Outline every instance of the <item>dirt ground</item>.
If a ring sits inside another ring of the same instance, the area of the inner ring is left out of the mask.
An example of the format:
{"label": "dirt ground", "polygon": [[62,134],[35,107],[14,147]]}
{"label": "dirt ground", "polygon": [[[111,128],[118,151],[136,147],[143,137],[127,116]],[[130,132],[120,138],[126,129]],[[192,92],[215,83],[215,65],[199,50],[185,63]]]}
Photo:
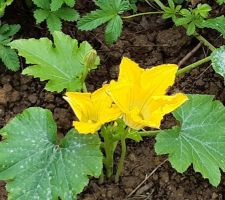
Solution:
{"label": "dirt ground", "polygon": [[[199,43],[195,38],[187,37],[183,29],[174,27],[172,23],[161,19],[161,16],[153,16],[146,16],[124,21],[124,28],[122,36],[118,42],[112,45],[106,45],[103,39],[103,27],[91,32],[82,32],[78,31],[73,23],[64,23],[64,32],[81,41],[86,40],[91,43],[101,57],[101,67],[91,73],[88,78],[87,83],[88,89],[92,91],[100,87],[103,83],[116,78],[118,73],[118,66],[123,55],[127,56],[139,63],[145,68],[164,63],[177,63],[191,50]],[[57,122],[59,134],[66,133],[71,127],[71,123],[74,118],[74,114],[62,97],[63,93],[59,94],[48,92],[44,90],[44,83],[30,77],[22,75],[20,72],[15,73],[7,71],[2,65],[0,71],[0,127],[4,126],[8,120],[25,109],[32,106],[39,106],[50,109],[53,113],[54,117]],[[136,193],[129,198],[135,200],[209,200],[213,199],[220,200],[225,199],[225,176],[224,174],[220,185],[216,188],[212,186],[191,168],[183,174],[180,174],[174,170],[168,162],[165,162],[145,183]],[[85,188],[84,192],[80,195],[79,200],[124,200],[134,190],[137,185],[161,163],[166,159],[166,157],[156,156],[153,146],[155,141],[152,139],[146,139],[138,144],[131,141],[128,142],[128,150],[123,173],[120,182],[116,184],[110,180],[102,185],[99,185],[97,180],[91,180],[89,185]],[[210,94],[225,103],[225,90],[223,78],[216,74],[208,63],[201,67],[192,71],[184,76],[177,79],[173,90],[188,93]],[[22,29],[16,38],[45,37],[50,37],[45,25],[36,25],[32,13],[19,1],[8,8],[3,21],[9,23],[21,23]],[[207,31],[201,33],[216,46],[219,46],[225,42],[215,31]],[[83,1],[78,2],[78,9],[82,14],[93,9],[93,3],[87,0]],[[185,64],[189,64],[203,57],[209,53],[206,47],[201,47],[192,58],[188,60]],[[0,181],[0,200],[5,200],[7,196],[4,183]],[[170,127],[174,122],[172,117],[168,116],[162,127]],[[146,4],[139,4],[138,8],[139,12],[149,11],[151,8],[146,6]],[[214,7],[215,12],[213,14],[225,13],[225,8],[221,6],[219,7]],[[23,58],[21,58],[22,69],[25,67]]]}

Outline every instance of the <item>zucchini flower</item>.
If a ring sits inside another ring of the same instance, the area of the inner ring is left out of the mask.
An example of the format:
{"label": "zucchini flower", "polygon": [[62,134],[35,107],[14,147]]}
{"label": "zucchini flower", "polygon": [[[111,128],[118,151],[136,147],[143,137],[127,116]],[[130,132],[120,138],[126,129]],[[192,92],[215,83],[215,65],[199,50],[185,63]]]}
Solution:
{"label": "zucchini flower", "polygon": [[92,133],[92,134],[97,132],[101,127],[103,125],[108,122],[116,120],[121,114],[121,112],[119,109],[113,102],[106,92],[106,89],[110,86],[108,85],[104,85],[103,87],[97,90],[93,93],[66,92],[66,97],[63,98],[70,104],[70,105],[75,113],[79,121],[74,121],[73,124],[79,133],[86,134]]}
{"label": "zucchini flower", "polygon": [[144,69],[140,68],[138,64],[131,60],[127,58],[123,58],[121,63],[118,81],[111,81],[110,86],[108,92],[117,106],[121,109],[125,123],[130,127],[137,130],[141,129],[145,127],[160,128],[161,121],[165,115],[171,112],[177,108],[185,102],[188,98],[187,96],[181,93],[178,93],[172,96],[166,95],[167,89],[174,84],[176,73],[178,69],[178,66],[174,64],[166,64],[157,66],[150,69]]}

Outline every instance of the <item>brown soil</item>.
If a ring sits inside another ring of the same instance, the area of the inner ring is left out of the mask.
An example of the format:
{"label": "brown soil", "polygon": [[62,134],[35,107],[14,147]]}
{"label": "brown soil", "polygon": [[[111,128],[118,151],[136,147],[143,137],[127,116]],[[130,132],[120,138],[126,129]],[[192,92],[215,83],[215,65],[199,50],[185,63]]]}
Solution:
{"label": "brown soil", "polygon": [[[162,20],[160,16],[145,16],[126,21],[122,36],[116,44],[110,45],[106,45],[103,39],[103,29],[100,28],[92,32],[81,32],[77,30],[73,23],[64,23],[64,32],[81,41],[86,40],[90,42],[98,52],[101,58],[101,66],[90,74],[87,81],[89,90],[92,91],[100,86],[105,82],[116,78],[118,73],[118,66],[122,56],[128,56],[144,67],[149,67],[163,63],[177,63],[199,42],[192,38],[187,37],[183,29],[174,27],[172,23],[167,21]],[[62,94],[51,93],[44,90],[44,83],[30,77],[21,75],[20,72],[14,73],[7,71],[2,65],[0,76],[0,126],[3,127],[7,121],[30,106],[39,106],[50,109],[53,113],[58,125],[59,134],[65,134],[71,127],[71,123],[74,118],[73,114],[67,103],[62,98]],[[180,199],[191,200],[225,199],[225,174],[218,188],[213,187],[197,173],[194,172],[191,168],[183,174],[177,173],[167,161],[148,180],[130,199],[176,200]],[[146,139],[138,144],[131,141],[128,144],[128,150],[124,169],[121,180],[118,184],[109,181],[102,185],[98,184],[97,180],[91,180],[89,184],[79,198],[81,200],[119,200],[126,199],[127,195],[154,169],[166,158],[157,156],[154,151],[154,139]],[[223,77],[216,75],[208,63],[200,68],[191,71],[191,73],[177,79],[175,86],[173,90],[188,93],[197,93],[214,95],[225,104],[225,93]],[[41,37],[50,36],[44,25],[38,26],[36,25],[31,13],[22,3],[18,2],[9,8],[3,20],[9,23],[20,23],[22,27],[21,32],[16,36],[19,38]],[[214,45],[220,45],[224,42],[216,32],[207,32],[206,37],[212,41]],[[93,9],[93,4],[87,0],[78,2],[78,9],[81,13]],[[207,48],[202,47],[186,64],[194,62],[208,53]],[[3,182],[0,182],[0,200],[5,200],[7,197]],[[145,4],[139,4],[139,12],[143,12],[150,9]],[[163,127],[170,127],[174,120],[169,116],[167,122],[163,124]],[[224,8],[216,8],[219,13],[224,12]],[[22,66],[25,67],[23,59],[21,59]]]}

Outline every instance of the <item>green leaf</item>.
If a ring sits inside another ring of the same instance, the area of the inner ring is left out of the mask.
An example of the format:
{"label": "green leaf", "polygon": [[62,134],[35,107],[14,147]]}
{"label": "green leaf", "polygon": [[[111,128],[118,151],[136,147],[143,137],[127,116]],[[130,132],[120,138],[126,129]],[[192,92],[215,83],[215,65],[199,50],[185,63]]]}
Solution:
{"label": "green leaf", "polygon": [[64,0],[65,4],[70,7],[74,7],[74,6],[76,2],[76,0]]}
{"label": "green leaf", "polygon": [[173,0],[168,0],[169,7],[172,9],[175,9],[175,5]]}
{"label": "green leaf", "polygon": [[0,42],[4,40],[8,39],[17,33],[20,29],[20,25],[14,24],[16,25],[11,25],[5,24],[1,26],[0,27]]}
{"label": "green leaf", "polygon": [[46,10],[50,10],[50,0],[32,0],[37,7],[38,5],[38,7]]}
{"label": "green leaf", "polygon": [[174,168],[179,172],[184,172],[192,164],[195,171],[201,173],[204,178],[208,178],[210,183],[215,186],[219,184],[221,177],[220,169],[225,172],[225,108],[221,102],[217,101],[213,101],[213,96],[203,95],[189,95],[189,100],[179,108],[172,113],[178,122],[179,120],[179,125],[167,130],[164,130],[159,133],[156,138],[155,150],[158,155],[169,154],[169,160]]}
{"label": "green leaf", "polygon": [[93,11],[90,13],[81,18],[78,22],[77,25],[80,30],[86,30],[84,31],[92,30],[105,23],[112,19],[114,17],[114,13],[110,13],[103,10],[99,10]]}
{"label": "green leaf", "polygon": [[79,19],[79,13],[75,10],[71,8],[63,7],[65,8],[62,8],[55,12],[55,15],[59,17],[61,19],[68,21],[75,21]]}
{"label": "green leaf", "polygon": [[182,17],[180,18],[176,18],[175,21],[176,26],[185,25],[189,24],[192,20],[193,19]]}
{"label": "green leaf", "polygon": [[116,41],[118,41],[116,40],[120,37],[122,30],[123,22],[120,16],[118,15],[116,16],[110,20],[106,27],[105,36],[105,41],[108,43],[112,43]]}
{"label": "green leaf", "polygon": [[37,25],[38,24],[42,22],[48,18],[50,13],[46,10],[40,9],[38,9],[34,11],[34,16],[36,20]]}
{"label": "green leaf", "polygon": [[0,132],[4,139],[0,144],[0,179],[7,181],[8,200],[33,200],[37,199],[44,200],[56,200],[59,198],[62,200],[75,200],[77,194],[81,192],[88,183],[88,176],[100,177],[102,167],[102,155],[100,149],[100,141],[98,135],[85,135],[79,134],[72,128],[63,139],[57,139],[57,131],[56,124],[50,111],[40,108],[27,108],[22,114],[18,115],[5,126]]}
{"label": "green leaf", "polygon": [[130,9],[133,10],[134,13],[138,12],[137,11],[137,5],[136,5],[138,0],[129,0],[130,4]]}
{"label": "green leaf", "polygon": [[[49,80],[45,88],[46,90],[53,91],[61,92],[65,88],[69,91],[80,91],[82,87],[81,77],[86,69],[85,70],[84,63],[84,59],[89,53],[93,49],[88,42],[82,42],[78,47],[78,41],[65,34],[61,32],[53,32],[54,44],[47,38],[35,39],[22,39],[13,41],[10,45],[13,48],[18,50],[20,55],[26,58],[26,63],[32,65],[23,71],[23,74],[31,75],[39,78],[42,80]],[[95,62],[94,69],[99,63],[99,58],[97,55]]]}
{"label": "green leaf", "polygon": [[20,64],[18,56],[16,52],[8,47],[1,45],[0,46],[0,57],[5,66],[9,69],[13,71],[15,71],[19,70],[20,66]]}
{"label": "green leaf", "polygon": [[195,23],[194,22],[190,22],[192,23],[188,24],[187,29],[187,35],[189,35],[189,36],[194,34],[196,29]]}
{"label": "green leaf", "polygon": [[1,0],[0,3],[0,17],[4,15],[5,9],[5,8],[11,4],[12,4],[13,0]]}
{"label": "green leaf", "polygon": [[200,15],[204,18],[208,17],[209,12],[212,10],[211,6],[210,6],[207,4],[198,4],[197,6],[197,10]]}
{"label": "green leaf", "polygon": [[225,2],[225,0],[216,0],[216,2],[220,5],[224,4]]}
{"label": "green leaf", "polygon": [[208,28],[214,29],[221,33],[225,39],[225,16],[219,16],[221,17],[217,17],[212,19],[205,20],[202,24],[203,27]]}
{"label": "green leaf", "polygon": [[65,7],[63,7],[58,10],[53,12],[53,11],[45,9],[38,9],[34,11],[34,16],[36,20],[37,23],[40,23],[46,20],[48,28],[51,33],[54,31],[60,31],[62,28],[62,24],[61,20],[72,21],[76,21],[79,17],[79,13],[75,10],[71,8]]}
{"label": "green leaf", "polygon": [[188,18],[192,18],[192,14],[190,10],[186,9],[181,9],[180,13],[183,17]]}
{"label": "green leaf", "polygon": [[52,0],[50,5],[51,9],[51,11],[56,11],[60,9],[63,5],[64,3],[68,6],[70,7],[74,7],[76,1],[74,0]]}
{"label": "green leaf", "polygon": [[56,11],[61,8],[64,2],[63,0],[51,0],[51,4],[50,5],[51,11]]}
{"label": "green leaf", "polygon": [[127,136],[128,139],[131,139],[135,141],[135,142],[139,142],[142,141],[142,137],[138,131],[131,131]]}
{"label": "green leaf", "polygon": [[220,74],[225,80],[225,46],[221,46],[221,47],[213,51],[211,55],[211,59],[213,68],[214,69],[216,73]]}
{"label": "green leaf", "polygon": [[50,13],[47,19],[47,25],[50,32],[59,31],[62,29],[62,23],[60,19],[61,18],[59,18],[55,15],[52,13]]}
{"label": "green leaf", "polygon": [[[122,25],[121,19],[119,15],[128,10],[132,8],[128,0],[96,0],[95,3],[100,9],[98,9],[89,13],[83,17],[78,21],[77,25],[80,30],[84,30],[87,31],[92,30],[102,25],[107,22],[108,22],[106,29],[105,37],[108,43],[109,42],[113,42],[119,37],[121,33]],[[120,32],[115,32],[115,30],[119,31]]]}

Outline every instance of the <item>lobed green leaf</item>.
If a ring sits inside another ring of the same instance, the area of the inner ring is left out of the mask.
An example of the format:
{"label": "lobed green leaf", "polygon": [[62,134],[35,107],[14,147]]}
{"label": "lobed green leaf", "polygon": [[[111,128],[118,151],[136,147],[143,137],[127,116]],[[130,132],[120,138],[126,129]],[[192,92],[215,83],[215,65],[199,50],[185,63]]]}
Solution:
{"label": "lobed green leaf", "polygon": [[221,102],[217,101],[213,101],[213,96],[203,95],[189,95],[189,100],[179,108],[172,113],[178,122],[179,120],[179,125],[167,130],[163,130],[157,135],[156,139],[155,150],[158,155],[169,154],[169,160],[174,168],[179,172],[184,172],[192,164],[195,171],[201,173],[204,178],[208,178],[210,183],[215,186],[219,184],[221,177],[220,169],[225,172],[225,108]]}
{"label": "lobed green leaf", "polygon": [[81,192],[88,183],[88,176],[99,177],[101,173],[103,156],[100,150],[100,140],[98,135],[82,135],[76,132],[75,129],[70,130],[63,139],[57,139],[57,132],[56,124],[50,111],[40,108],[27,108],[22,114],[18,115],[5,126],[0,132],[4,139],[0,144],[0,179],[7,181],[8,198],[11,200],[33,200],[37,199],[54,200],[75,200],[77,194]]}
{"label": "lobed green leaf", "polygon": [[[87,54],[93,49],[88,42],[82,42],[78,47],[78,41],[65,34],[61,32],[53,32],[54,44],[47,38],[35,39],[22,39],[13,41],[10,45],[12,48],[17,49],[20,55],[26,58],[26,63],[32,65],[24,70],[23,69],[23,74],[31,75],[39,78],[42,80],[49,80],[45,88],[46,90],[53,91],[61,92],[63,89],[67,89],[69,91],[80,91],[82,87],[83,83],[81,79],[85,69],[84,64],[84,59]],[[99,64],[99,58],[97,55],[93,69]]]}

